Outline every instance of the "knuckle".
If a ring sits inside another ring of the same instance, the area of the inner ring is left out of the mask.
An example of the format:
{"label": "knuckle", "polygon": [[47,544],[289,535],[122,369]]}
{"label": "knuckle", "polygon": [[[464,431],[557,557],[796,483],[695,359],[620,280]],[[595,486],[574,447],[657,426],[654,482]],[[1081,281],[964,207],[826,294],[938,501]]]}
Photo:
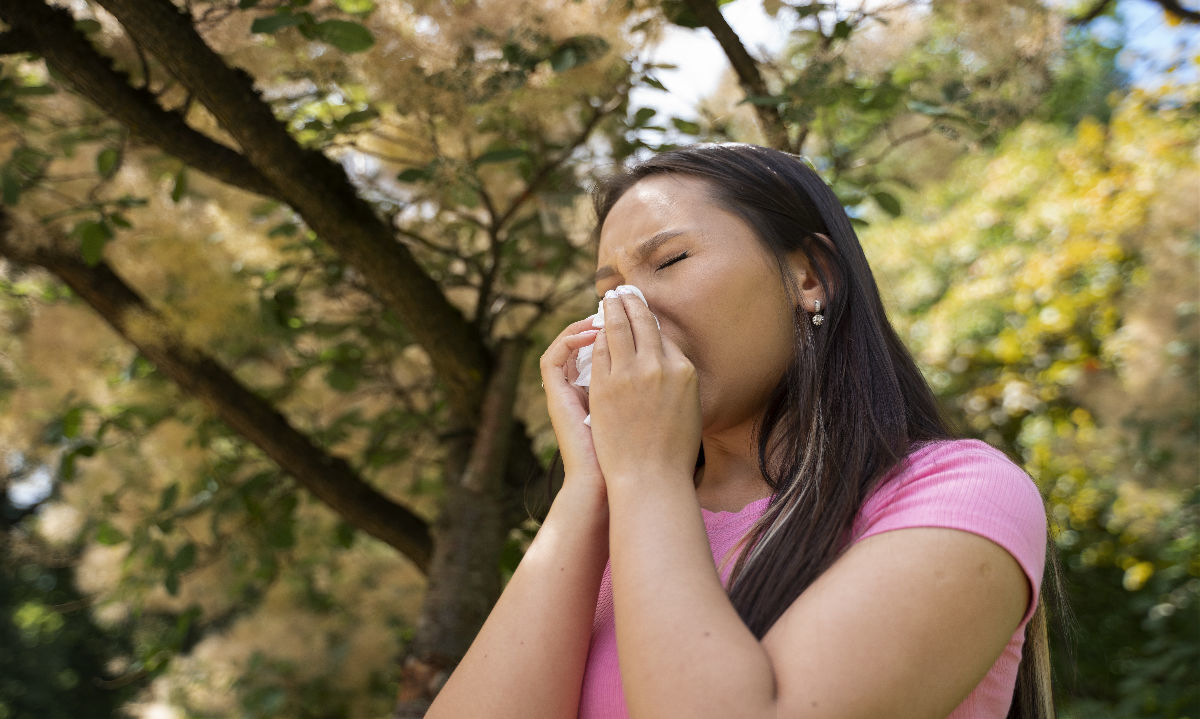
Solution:
{"label": "knuckle", "polygon": [[648,382],[660,382],[664,379],[665,373],[665,368],[661,365],[656,363],[648,366],[643,366],[639,372],[639,379]]}

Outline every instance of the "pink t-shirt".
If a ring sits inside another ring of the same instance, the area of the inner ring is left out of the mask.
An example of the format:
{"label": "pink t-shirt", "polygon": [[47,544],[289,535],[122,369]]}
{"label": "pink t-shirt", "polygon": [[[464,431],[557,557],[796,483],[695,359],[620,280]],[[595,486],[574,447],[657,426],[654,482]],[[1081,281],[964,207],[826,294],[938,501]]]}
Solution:
{"label": "pink t-shirt", "polygon": [[[979,440],[932,441],[912,452],[866,501],[853,525],[854,542],[888,531],[919,526],[958,529],[983,536],[1009,551],[1025,572],[1033,593],[1026,615],[987,675],[947,719],[1004,719],[1010,706],[1027,623],[1036,608],[1044,566],[1046,542],[1046,518],[1042,498],[1029,476],[998,450]],[[606,566],[599,592],[589,656],[583,681],[579,717],[583,719],[624,719],[628,717],[619,672],[610,566]],[[765,511],[770,498],[762,498],[735,512],[702,512],[716,567]],[[720,578],[726,583],[734,561],[726,561]]]}

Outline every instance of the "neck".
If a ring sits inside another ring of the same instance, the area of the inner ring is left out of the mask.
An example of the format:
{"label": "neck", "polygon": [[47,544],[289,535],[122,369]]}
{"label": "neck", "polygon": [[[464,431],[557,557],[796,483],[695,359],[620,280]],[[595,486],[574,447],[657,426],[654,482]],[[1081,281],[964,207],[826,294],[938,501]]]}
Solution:
{"label": "neck", "polygon": [[753,501],[770,495],[771,491],[758,467],[757,448],[752,439],[751,427],[749,425],[702,436],[705,463],[697,472],[697,495],[702,507],[711,511],[736,511]]}

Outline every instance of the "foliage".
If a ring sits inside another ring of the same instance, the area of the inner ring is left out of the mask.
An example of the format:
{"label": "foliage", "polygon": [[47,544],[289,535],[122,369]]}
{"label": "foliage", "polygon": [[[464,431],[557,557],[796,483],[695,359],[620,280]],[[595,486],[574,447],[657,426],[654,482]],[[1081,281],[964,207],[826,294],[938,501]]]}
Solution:
{"label": "foliage", "polygon": [[[795,23],[790,42],[781,56],[765,64],[771,94],[740,97],[734,102],[774,107],[789,129],[793,150],[809,156],[858,220],[866,210],[878,209],[893,217],[903,212],[899,197],[916,186],[940,177],[956,158],[989,145],[1031,115],[1072,123],[1086,114],[1106,113],[1105,96],[1122,85],[1113,60],[1118,48],[1105,46],[1084,29],[1064,33],[1061,18],[1042,2],[1024,1],[999,3],[909,3],[865,5],[852,10],[827,3],[775,4],[778,19]],[[714,134],[740,138],[753,135],[726,106],[710,102],[703,125]]]}
{"label": "foliage", "polygon": [[[112,716],[145,685],[142,675],[134,675],[134,680],[121,683],[113,682],[112,665],[122,663],[130,650],[130,637],[121,631],[108,631],[97,626],[88,611],[90,600],[75,588],[72,549],[54,549],[19,529],[5,530],[0,537],[0,644],[6,648],[0,655],[0,718],[43,717],[47,719],[99,718]],[[4,515],[15,515],[18,510],[2,498]]]}
{"label": "foliage", "polygon": [[[630,158],[690,139],[760,139],[760,131],[743,122],[754,106],[782,112],[797,144],[832,181],[859,221],[873,223],[866,238],[899,324],[936,385],[970,430],[1018,455],[1050,495],[1082,632],[1078,686],[1065,705],[1074,716],[1161,716],[1196,700],[1174,674],[1197,659],[1180,637],[1195,636],[1195,495],[1185,495],[1186,469],[1195,466],[1195,282],[1180,271],[1196,260],[1195,218],[1182,209],[1194,183],[1195,100],[1139,97],[1114,105],[1116,51],[1081,31],[1063,33],[1061,18],[1039,3],[903,3],[866,14],[820,4],[767,3],[780,18],[796,23],[795,44],[762,64],[770,94],[713,102],[696,119],[669,116],[628,102],[634,87],[663,88],[642,56],[665,23],[698,27],[686,3],[374,3],[372,0],[191,2],[195,22],[207,42],[252,76],[271,110],[306,152],[322,153],[343,165],[359,193],[491,350],[505,337],[524,336],[541,348],[570,319],[593,307],[589,291],[586,190],[592,176]],[[52,495],[19,528],[67,557],[73,571],[36,552],[4,562],[0,632],[58,623],[49,607],[88,600],[36,649],[38,667],[73,662],[74,677],[95,676],[102,670],[136,697],[125,709],[143,716],[155,710],[192,716],[383,716],[395,697],[394,660],[414,641],[423,580],[393,552],[299,488],[259,449],[191,398],[48,275],[11,263],[0,264],[0,442],[54,476]],[[427,348],[382,297],[384,291],[280,200],[236,190],[131,135],[130,129],[67,90],[68,82],[33,53],[7,56],[0,71],[0,196],[32,228],[56,226],[89,264],[113,266],[163,316],[131,318],[135,339],[163,344],[178,332],[189,349],[206,352],[332,456],[341,457],[375,488],[431,519],[452,478],[464,418],[455,416]],[[228,142],[216,119],[108,15],[77,2],[77,28],[162,107],[178,108],[192,129]],[[532,369],[528,369],[516,411],[542,460],[554,453]],[[502,570],[510,573],[535,527],[515,524],[501,552]],[[64,695],[106,709],[131,697]],[[33,694],[63,690],[55,672]]]}
{"label": "foliage", "polygon": [[1046,493],[1078,630],[1074,685],[1066,647],[1059,646],[1059,674],[1067,686],[1064,710],[1071,717],[1194,717],[1200,693],[1188,678],[1200,665],[1196,643],[1200,600],[1200,524],[1195,487],[1200,412],[1195,381],[1200,345],[1195,267],[1200,251],[1200,230],[1188,192],[1200,179],[1192,152],[1198,142],[1193,103],[1135,93],[1115,108],[1108,126],[1086,118],[1072,131],[1030,122],[1002,141],[995,154],[964,162],[946,184],[926,189],[905,218],[877,224],[864,236],[898,324],[938,391],[969,431],[1017,456]]}

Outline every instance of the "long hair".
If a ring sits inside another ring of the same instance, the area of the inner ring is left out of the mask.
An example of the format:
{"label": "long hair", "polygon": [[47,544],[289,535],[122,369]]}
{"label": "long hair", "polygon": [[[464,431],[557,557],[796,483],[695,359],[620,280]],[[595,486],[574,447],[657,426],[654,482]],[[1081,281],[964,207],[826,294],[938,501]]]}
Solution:
{"label": "long hair", "polygon": [[[748,628],[760,639],[798,596],[846,550],[857,512],[875,489],[919,443],[954,437],[919,369],[888,321],[877,285],[846,212],[829,187],[801,158],[774,150],[746,144],[696,145],[660,154],[600,183],[593,194],[598,233],[613,206],[629,188],[648,175],[679,174],[707,180],[713,203],[741,218],[774,256],[793,307],[794,356],[755,427],[759,469],[774,493],[766,512],[751,529],[732,572],[729,597]],[[1045,637],[1040,606],[1021,667],[1011,717],[1030,719],[1052,716],[1048,695],[1048,666],[1040,661],[1046,649],[1032,646]],[[824,292],[823,323],[814,327],[811,313],[799,306],[799,293],[786,261],[793,251],[803,251]]]}

